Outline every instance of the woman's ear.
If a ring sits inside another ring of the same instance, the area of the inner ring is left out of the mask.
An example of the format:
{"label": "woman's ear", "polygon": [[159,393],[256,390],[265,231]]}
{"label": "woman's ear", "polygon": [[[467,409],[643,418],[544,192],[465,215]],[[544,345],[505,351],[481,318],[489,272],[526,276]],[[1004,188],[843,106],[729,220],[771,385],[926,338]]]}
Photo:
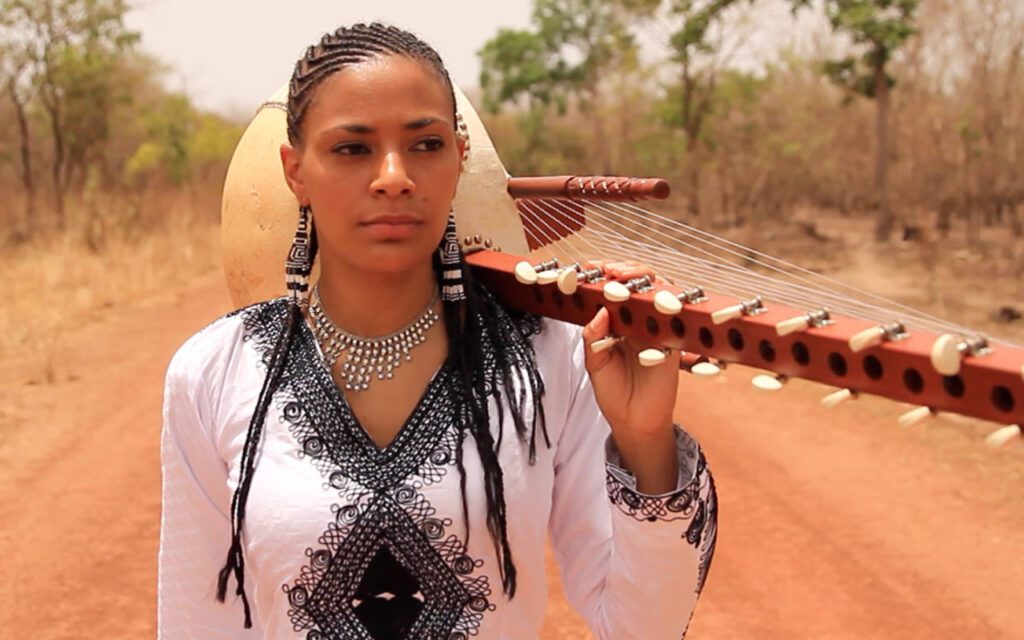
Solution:
{"label": "woman's ear", "polygon": [[460,175],[462,171],[468,148],[468,140],[464,137],[460,135],[456,135],[456,144],[460,160]]}
{"label": "woman's ear", "polygon": [[310,205],[306,195],[304,185],[300,175],[301,159],[301,152],[287,143],[283,143],[280,148],[280,154],[284,176],[287,183],[300,205],[305,206]]}
{"label": "woman's ear", "polygon": [[456,146],[459,159],[458,174],[455,187],[457,193],[458,184],[460,180],[464,169],[466,153],[468,146],[468,141],[466,138],[456,135]]}

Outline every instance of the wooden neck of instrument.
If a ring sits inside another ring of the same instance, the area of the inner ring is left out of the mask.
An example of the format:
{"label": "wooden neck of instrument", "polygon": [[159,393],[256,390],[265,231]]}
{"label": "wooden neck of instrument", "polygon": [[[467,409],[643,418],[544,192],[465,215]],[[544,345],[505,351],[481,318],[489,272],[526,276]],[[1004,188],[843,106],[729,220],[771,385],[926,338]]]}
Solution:
{"label": "wooden neck of instrument", "polygon": [[[603,283],[581,283],[573,294],[565,295],[554,283],[525,285],[516,280],[513,269],[525,258],[493,251],[480,251],[466,257],[476,279],[486,285],[503,304],[520,310],[579,325],[587,324],[602,306],[609,310],[612,335],[634,338],[654,346],[669,347],[716,360],[772,371],[790,378],[802,378],[913,404],[1004,423],[1024,423],[1024,351],[1003,345],[982,356],[965,358],[957,376],[943,376],[931,365],[930,352],[938,335],[913,329],[904,339],[884,342],[856,353],[849,347],[851,337],[876,325],[868,321],[831,315],[831,323],[780,336],[775,325],[808,312],[767,302],[762,312],[715,323],[713,313],[742,303],[735,298],[708,292],[702,302],[684,305],[678,313],[667,315],[654,308],[654,291],[634,293],[623,302],[611,302],[604,297]],[[683,293],[683,288],[664,287],[675,293]]]}

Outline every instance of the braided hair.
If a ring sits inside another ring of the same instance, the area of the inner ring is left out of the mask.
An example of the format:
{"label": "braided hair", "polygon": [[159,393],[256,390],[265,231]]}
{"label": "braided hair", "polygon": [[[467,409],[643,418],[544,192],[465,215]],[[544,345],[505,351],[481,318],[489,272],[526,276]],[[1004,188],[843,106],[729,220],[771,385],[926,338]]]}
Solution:
{"label": "braided hair", "polygon": [[[507,393],[509,410],[518,439],[528,444],[530,464],[535,463],[538,425],[546,446],[550,447],[541,400],[544,390],[526,324],[515,312],[499,308],[485,290],[475,285],[468,269],[462,269],[466,299],[442,303],[448,344],[446,366],[455,373],[456,414],[462,431],[473,437],[483,470],[487,512],[486,524],[495,548],[504,592],[512,599],[516,591],[516,570],[508,540],[503,475],[498,459],[504,428],[503,390]],[[376,22],[343,27],[324,35],[318,44],[310,47],[296,64],[289,88],[286,132],[293,147],[302,141],[302,122],[317,94],[317,87],[332,74],[344,68],[378,57],[393,55],[420,61],[437,75],[451,93],[454,124],[457,120],[454,87],[438,52],[409,32]],[[243,604],[246,629],[251,627],[251,610],[244,588],[245,574],[241,538],[246,503],[255,467],[256,452],[271,400],[279,385],[294,337],[304,319],[299,299],[291,298],[282,329],[267,361],[268,370],[251,420],[241,458],[239,483],[231,501],[232,539],[225,564],[218,576],[217,599],[224,602],[229,578],[234,575]],[[470,532],[462,445],[455,448],[467,542]],[[498,414],[498,436],[495,440],[490,430],[488,396],[495,397]],[[309,266],[314,262],[317,251],[316,234],[310,220]],[[525,419],[527,400],[532,400],[534,411],[530,426]],[[432,265],[439,278],[443,270],[437,251]]]}

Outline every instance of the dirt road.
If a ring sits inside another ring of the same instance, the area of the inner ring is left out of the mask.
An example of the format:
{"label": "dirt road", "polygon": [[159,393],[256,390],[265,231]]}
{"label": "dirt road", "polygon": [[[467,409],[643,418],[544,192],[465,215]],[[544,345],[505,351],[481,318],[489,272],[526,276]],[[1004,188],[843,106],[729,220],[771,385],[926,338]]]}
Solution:
{"label": "dirt road", "polygon": [[[683,377],[680,419],[702,442],[719,485],[720,513],[718,552],[688,637],[698,639],[1024,638],[1024,619],[1017,614],[1024,589],[1024,446],[991,453],[980,444],[986,426],[962,422],[906,431],[894,425],[901,406],[866,399],[829,413],[816,403],[824,388],[793,382],[781,394],[767,395],[749,388],[750,372],[736,368],[712,382]],[[0,371],[0,639],[147,638],[155,634],[155,561],[159,523],[159,430],[162,375],[171,354],[184,338],[230,308],[220,277],[211,277],[178,294],[127,307],[100,324],[67,339],[62,356],[51,364],[48,384],[43,364],[31,361],[3,362]],[[589,637],[561,599],[552,597],[543,637],[548,640]]]}

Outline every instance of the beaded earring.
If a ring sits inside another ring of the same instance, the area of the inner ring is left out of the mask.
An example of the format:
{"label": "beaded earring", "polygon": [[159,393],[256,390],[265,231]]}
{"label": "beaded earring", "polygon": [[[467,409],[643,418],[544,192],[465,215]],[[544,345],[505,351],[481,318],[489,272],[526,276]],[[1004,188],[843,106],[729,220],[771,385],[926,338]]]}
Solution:
{"label": "beaded earring", "polygon": [[456,113],[456,137],[463,140],[465,144],[461,160],[463,164],[468,160],[470,149],[470,139],[467,125],[461,113]]}
{"label": "beaded earring", "polygon": [[307,306],[309,301],[309,281],[312,268],[315,238],[311,214],[311,208],[307,205],[300,205],[299,210],[299,217],[297,229],[286,262],[286,287],[291,298],[301,307]]}
{"label": "beaded earring", "polygon": [[463,254],[457,238],[454,213],[451,211],[441,245],[438,249],[442,271],[441,294],[442,302],[459,302],[466,299],[463,283]]}

